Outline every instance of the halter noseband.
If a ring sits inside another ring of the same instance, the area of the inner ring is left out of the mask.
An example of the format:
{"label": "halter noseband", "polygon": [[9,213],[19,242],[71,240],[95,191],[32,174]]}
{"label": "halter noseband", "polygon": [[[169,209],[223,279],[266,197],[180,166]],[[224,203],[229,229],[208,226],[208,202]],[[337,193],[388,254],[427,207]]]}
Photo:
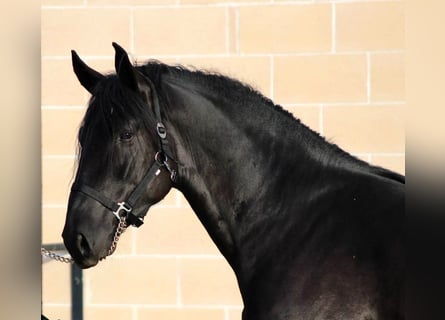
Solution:
{"label": "halter noseband", "polygon": [[144,191],[154,178],[160,174],[160,170],[163,166],[169,171],[171,181],[175,182],[177,176],[176,163],[167,139],[167,132],[165,127],[161,120],[161,115],[159,101],[153,84],[148,78],[144,76],[149,85],[152,92],[154,109],[157,122],[156,127],[156,131],[160,141],[160,150],[155,155],[154,162],[142,179],[132,192],[126,201],[118,202],[114,201],[100,193],[91,187],[84,185],[74,184],[71,189],[72,192],[79,192],[95,200],[111,211],[119,221],[125,215],[126,224],[139,227],[143,224],[144,212],[137,214],[133,213],[133,207],[142,195]]}

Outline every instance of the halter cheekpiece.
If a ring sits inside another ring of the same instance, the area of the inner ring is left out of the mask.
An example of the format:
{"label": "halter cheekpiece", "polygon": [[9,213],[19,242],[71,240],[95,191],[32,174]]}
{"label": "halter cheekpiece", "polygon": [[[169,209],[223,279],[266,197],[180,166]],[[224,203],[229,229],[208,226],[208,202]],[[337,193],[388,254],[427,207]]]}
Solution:
{"label": "halter cheekpiece", "polygon": [[73,185],[71,191],[81,193],[95,200],[111,211],[116,217],[120,221],[123,216],[126,220],[126,224],[140,227],[143,223],[145,212],[136,214],[133,211],[134,206],[149,185],[160,173],[162,167],[166,168],[169,172],[171,181],[175,183],[177,176],[176,162],[167,139],[167,130],[162,122],[159,101],[155,88],[151,80],[144,76],[151,90],[153,99],[154,110],[157,122],[156,127],[156,132],[159,138],[160,144],[160,150],[154,155],[154,162],[142,179],[129,196],[126,201],[119,202],[112,200],[89,186],[76,184]]}

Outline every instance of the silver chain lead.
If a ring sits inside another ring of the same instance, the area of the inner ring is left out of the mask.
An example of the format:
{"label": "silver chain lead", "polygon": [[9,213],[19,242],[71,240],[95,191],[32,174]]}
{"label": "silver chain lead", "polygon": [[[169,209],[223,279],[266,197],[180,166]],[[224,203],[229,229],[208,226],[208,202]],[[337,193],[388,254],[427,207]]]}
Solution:
{"label": "silver chain lead", "polygon": [[[118,241],[119,241],[120,237],[128,227],[125,216],[121,216],[119,220],[118,226],[113,237],[113,240],[111,245],[108,251],[107,256],[109,256],[113,254],[116,249]],[[74,263],[74,260],[70,257],[65,257],[63,256],[50,251],[44,248],[41,248],[41,255],[60,262],[67,263]],[[100,260],[107,258],[105,257]]]}
{"label": "silver chain lead", "polygon": [[65,257],[54,252],[52,252],[44,248],[41,248],[41,255],[57,261],[65,263],[72,263],[75,261],[70,257]]}
{"label": "silver chain lead", "polygon": [[119,223],[115,233],[113,237],[113,240],[111,245],[108,251],[108,256],[112,255],[114,252],[117,246],[117,244],[121,235],[122,235],[127,228],[128,226],[126,222],[126,216],[120,216],[119,221]]}

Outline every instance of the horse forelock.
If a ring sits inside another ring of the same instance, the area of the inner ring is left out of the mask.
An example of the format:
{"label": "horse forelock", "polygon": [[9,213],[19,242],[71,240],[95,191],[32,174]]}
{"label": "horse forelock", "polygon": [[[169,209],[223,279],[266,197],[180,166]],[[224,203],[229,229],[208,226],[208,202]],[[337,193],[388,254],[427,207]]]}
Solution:
{"label": "horse forelock", "polygon": [[141,96],[122,85],[116,75],[109,75],[100,82],[97,87],[94,95],[90,98],[85,115],[81,123],[78,134],[78,156],[87,145],[93,143],[101,146],[102,152],[102,161],[108,161],[112,159],[113,151],[113,142],[123,129],[136,130],[141,129],[149,131],[155,127],[155,121],[148,111],[149,106],[143,100]]}

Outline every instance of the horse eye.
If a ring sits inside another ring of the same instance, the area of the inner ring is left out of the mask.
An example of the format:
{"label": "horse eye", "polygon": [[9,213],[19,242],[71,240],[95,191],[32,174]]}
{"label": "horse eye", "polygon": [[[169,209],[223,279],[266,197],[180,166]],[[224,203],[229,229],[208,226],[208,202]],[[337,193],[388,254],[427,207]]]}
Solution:
{"label": "horse eye", "polygon": [[126,141],[130,140],[133,136],[133,134],[131,132],[127,131],[123,131],[120,135],[120,137],[119,137],[121,141]]}

